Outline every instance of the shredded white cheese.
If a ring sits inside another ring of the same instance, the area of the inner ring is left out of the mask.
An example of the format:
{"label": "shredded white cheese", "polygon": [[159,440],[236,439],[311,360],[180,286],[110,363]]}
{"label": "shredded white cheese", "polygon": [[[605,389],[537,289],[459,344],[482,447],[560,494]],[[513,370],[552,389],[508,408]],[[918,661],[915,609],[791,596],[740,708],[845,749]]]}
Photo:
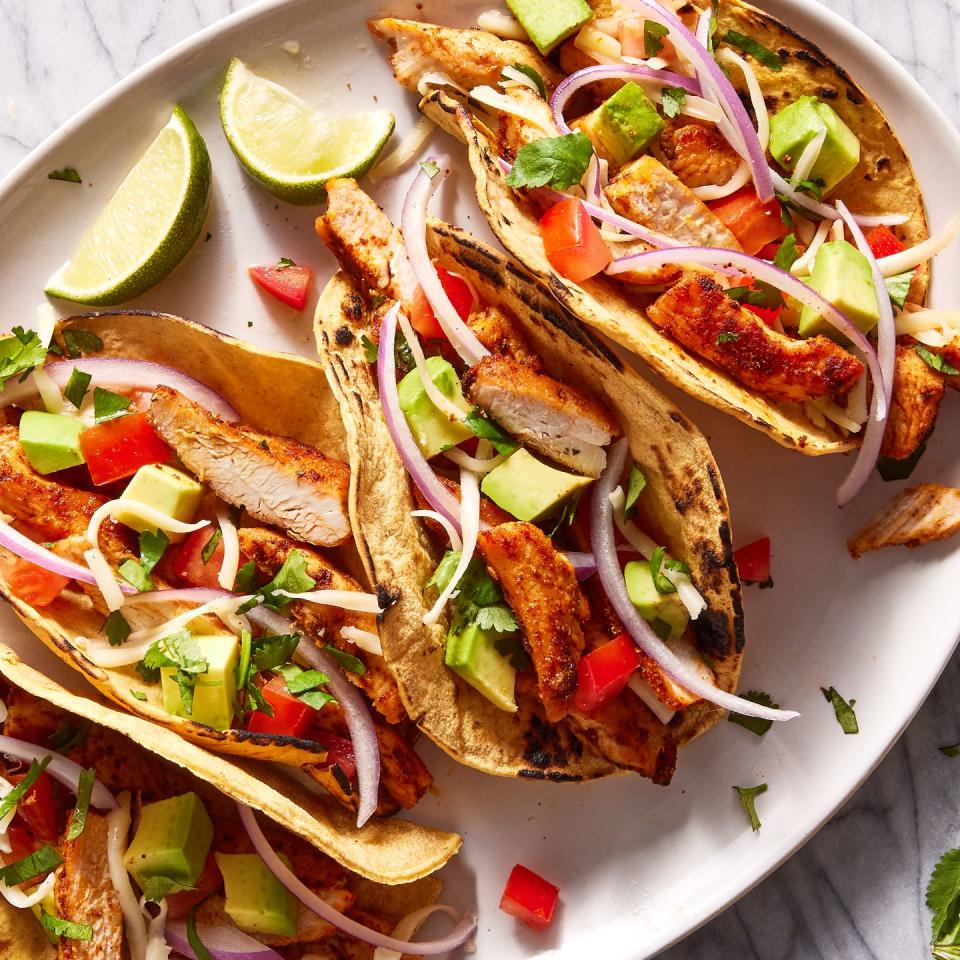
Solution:
{"label": "shredded white cheese", "polygon": [[351,642],[366,652],[377,655],[382,656],[383,652],[379,636],[375,633],[361,629],[357,627],[349,625],[344,625],[340,631],[340,637]]}
{"label": "shredded white cheese", "polygon": [[956,239],[960,232],[960,215],[955,215],[942,230],[922,242],[899,253],[878,260],[882,275],[886,278],[899,274],[911,269],[932,258]]}
{"label": "shredded white cheese", "polygon": [[628,682],[627,686],[655,715],[659,721],[665,725],[669,723],[675,715],[674,711],[661,702],[657,697],[653,689],[638,673],[634,673]]}
{"label": "shredded white cheese", "polygon": [[123,606],[124,596],[114,574],[102,552],[96,546],[82,554],[107,607],[112,612],[118,610]]}
{"label": "shredded white cheese", "polygon": [[62,414],[64,410],[64,400],[59,387],[50,375],[41,367],[36,367],[32,373],[32,378],[47,412],[53,414]]}
{"label": "shredded white cheese", "polygon": [[15,908],[26,909],[30,908],[44,900],[53,890],[57,879],[58,871],[54,871],[47,876],[31,893],[27,894],[16,886],[8,886],[4,881],[0,879],[0,895]]}
{"label": "shredded white cheese", "polygon": [[766,151],[769,141],[769,116],[761,87],[752,66],[745,60],[728,47],[721,47],[718,53],[718,59],[723,63],[730,65],[735,65],[741,70],[749,92],[752,107],[757,120],[757,132],[762,151]]}
{"label": "shredded white cheese", "polygon": [[[501,92],[488,85],[480,85],[472,89],[469,95],[471,100],[499,112],[515,116],[535,126],[549,136],[554,136],[558,133],[552,121],[552,116],[546,115],[541,111],[530,109],[517,99]],[[538,101],[542,106],[544,101]]]}
{"label": "shredded white cheese", "polygon": [[56,324],[59,318],[57,313],[53,306],[48,302],[44,302],[38,306],[36,317],[36,332],[39,340],[45,346],[49,346],[52,340]]}
{"label": "shredded white cheese", "polygon": [[[450,906],[439,904],[433,904],[414,911],[403,917],[397,924],[390,935],[395,939],[409,942],[416,934],[429,917],[438,912],[444,913],[455,922],[459,920],[459,914]],[[401,960],[402,954],[384,947],[376,947],[373,956],[373,960]]]}
{"label": "shredded white cheese", "polygon": [[168,533],[184,534],[198,530],[210,524],[208,520],[189,523],[177,520],[154,508],[133,499],[120,498],[105,503],[94,512],[88,524],[87,537],[92,546],[97,547],[99,530],[103,522],[108,516],[112,517],[121,512],[132,516],[153,528],[160,529]]}
{"label": "shredded white cheese", "polygon": [[145,952],[145,960],[168,960],[171,953],[171,947],[167,944],[165,934],[168,907],[166,899],[161,900],[158,905],[158,911],[155,916],[148,911],[146,898],[141,896],[140,905],[141,912],[147,925],[147,936]]}
{"label": "shredded white cheese", "polygon": [[216,516],[222,535],[222,543],[224,550],[223,561],[218,576],[218,582],[224,590],[233,591],[239,567],[240,549],[237,529],[225,508],[221,507],[217,511]]}
{"label": "shredded white cheese", "polygon": [[750,181],[751,177],[750,167],[742,160],[736,170],[727,183],[720,185],[708,185],[692,188],[692,192],[700,200],[707,201],[721,199],[734,193]]}
{"label": "shredded white cheese", "polygon": [[526,32],[517,20],[503,11],[495,9],[490,9],[480,13],[477,18],[478,27],[503,39],[525,41],[529,39]]}
{"label": "shredded white cheese", "polygon": [[791,186],[795,187],[801,182],[808,179],[819,157],[826,138],[827,131],[824,125],[802,151],[790,179]]}
{"label": "shredded white cheese", "polygon": [[960,310],[944,310],[928,308],[916,308],[895,311],[895,330],[897,336],[909,335],[929,346],[941,347],[960,337]]}
{"label": "shredded white cheese", "polygon": [[[0,852],[5,853],[10,853],[12,849],[11,843],[8,834],[9,827],[16,813],[16,809],[14,806],[0,821]],[[13,784],[4,778],[0,776],[0,800],[14,789]]]}
{"label": "shredded white cheese", "polygon": [[417,155],[435,126],[427,116],[421,116],[407,136],[385,157],[380,161],[368,175],[368,179],[372,182],[379,182],[397,173],[404,167]]}
{"label": "shredded white cheese", "polygon": [[147,933],[145,920],[123,861],[126,850],[131,821],[129,792],[123,792],[118,797],[118,806],[107,815],[107,826],[108,830],[107,847],[108,864],[111,880],[117,894],[123,916],[128,948],[131,960],[146,960]]}
{"label": "shredded white cheese", "polygon": [[573,42],[576,47],[589,56],[601,63],[612,63],[621,62],[622,54],[622,48],[619,41],[591,24],[586,24],[576,35]]}
{"label": "shredded white cheese", "polygon": [[485,475],[504,462],[507,458],[503,455],[482,459],[470,456],[458,448],[452,448],[443,452],[445,456],[462,469],[469,470],[480,475]]}
{"label": "shredded white cheese", "polygon": [[820,223],[812,240],[804,254],[799,257],[790,268],[790,272],[795,276],[805,276],[809,274],[819,249],[827,239],[831,229],[831,221],[824,219]]}
{"label": "shredded white cheese", "polygon": [[322,605],[338,607],[349,611],[372,614],[377,614],[381,612],[378,598],[375,594],[358,591],[338,590],[321,590],[298,593],[293,593],[282,590],[276,590],[277,595],[290,599],[306,601]]}
{"label": "shredded white cheese", "polygon": [[812,407],[827,420],[835,424],[847,433],[858,433],[862,426],[862,422],[858,422],[850,415],[848,411],[838,405],[829,398],[818,398],[814,400],[805,402],[805,408]]}
{"label": "shredded white cheese", "polygon": [[500,85],[506,87],[510,84],[518,84],[527,87],[540,96],[540,90],[536,83],[532,78],[522,71],[512,66],[503,67],[502,74],[502,78]]}

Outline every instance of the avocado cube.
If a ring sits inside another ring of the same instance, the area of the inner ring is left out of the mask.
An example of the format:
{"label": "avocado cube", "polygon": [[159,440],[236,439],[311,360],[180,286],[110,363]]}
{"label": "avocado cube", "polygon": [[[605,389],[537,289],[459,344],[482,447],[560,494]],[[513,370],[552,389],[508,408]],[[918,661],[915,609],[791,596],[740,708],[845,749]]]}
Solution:
{"label": "avocado cube", "polygon": [[642,88],[630,80],[598,108],[595,130],[610,157],[619,165],[624,165],[643,151],[653,139],[660,135],[665,125],[654,103]]}
{"label": "avocado cube", "polygon": [[[199,506],[204,487],[194,479],[181,471],[167,465],[147,465],[139,469],[127,486],[122,495],[123,499],[130,499],[155,509],[171,518],[185,522],[192,522]],[[117,521],[139,532],[152,529],[156,530],[133,514],[119,510],[114,517]],[[168,534],[170,541],[175,542],[183,539],[183,534]]]}
{"label": "avocado cube", "polygon": [[194,887],[203,868],[212,842],[213,826],[205,806],[195,793],[190,792],[142,806],[136,831],[124,857],[124,865],[143,891],[151,879],[162,878],[175,882],[180,890]]}
{"label": "avocado cube", "polygon": [[79,436],[86,426],[81,420],[68,416],[36,411],[26,411],[22,414],[19,426],[19,439],[25,455],[33,468],[40,474],[47,474],[85,463],[79,446]]}
{"label": "avocado cube", "polygon": [[481,483],[481,491],[499,506],[519,520],[536,522],[548,515],[568,498],[592,483],[591,478],[567,473],[547,465],[537,460],[523,448],[519,448],[504,462],[486,474]]}
{"label": "avocado cube", "polygon": [[[808,283],[864,333],[868,333],[879,321],[879,306],[870,265],[866,257],[848,242],[840,240],[824,243],[818,250]],[[835,337],[836,331],[822,316],[809,306],[803,306],[798,331],[803,338],[825,333]]]}
{"label": "avocado cube", "polygon": [[495,649],[497,641],[514,635],[492,630],[485,630],[473,623],[459,632],[451,631],[446,640],[445,649],[445,664],[498,708],[508,712],[517,712],[517,707],[514,695],[516,671],[508,659]]}
{"label": "avocado cube", "polygon": [[184,717],[219,730],[229,729],[232,723],[237,691],[235,673],[239,658],[239,642],[233,634],[210,634],[206,635],[194,635],[194,639],[208,665],[208,671],[196,676],[191,710],[188,712],[182,699],[180,687],[175,678],[177,667],[162,667],[160,671],[164,709],[172,715]]}
{"label": "avocado cube", "polygon": [[631,601],[643,618],[652,623],[657,620],[670,627],[670,636],[679,637],[684,633],[689,619],[689,614],[676,593],[662,594],[656,590],[649,561],[631,561],[626,564],[624,574],[628,594]]}
{"label": "avocado cube", "polygon": [[860,159],[860,143],[856,136],[829,105],[808,94],[797,99],[770,118],[769,148],[771,153],[784,168],[792,171],[806,146],[821,130],[826,129],[826,137],[818,157],[809,174],[809,179],[823,182],[823,193],[827,194],[855,169]]}
{"label": "avocado cube", "polygon": [[[215,858],[224,880],[225,896],[224,910],[240,930],[257,934],[289,937],[296,933],[299,916],[299,904],[295,897],[283,886],[257,854],[228,854],[217,852]],[[289,868],[290,861],[281,853],[280,857]]]}
{"label": "avocado cube", "polygon": [[[425,391],[418,370],[413,369],[398,384],[399,404],[416,442],[427,459],[473,436],[472,431],[461,421],[452,422],[434,405]],[[452,365],[442,357],[434,356],[426,359],[426,367],[432,381],[439,391],[467,416],[470,409],[463,395],[459,379]]]}
{"label": "avocado cube", "polygon": [[545,56],[556,46],[571,35],[592,18],[593,14],[591,8],[585,0],[506,0],[508,7],[539,51]]}

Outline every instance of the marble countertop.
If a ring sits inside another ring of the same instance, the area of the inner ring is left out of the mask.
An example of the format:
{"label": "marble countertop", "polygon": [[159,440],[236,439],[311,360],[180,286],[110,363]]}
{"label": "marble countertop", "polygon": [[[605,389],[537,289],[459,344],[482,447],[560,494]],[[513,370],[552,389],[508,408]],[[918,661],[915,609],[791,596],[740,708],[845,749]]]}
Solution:
{"label": "marble countertop", "polygon": [[[960,659],[954,658],[908,731],[858,793],[806,847],[738,903],[662,957],[666,960],[903,960],[928,956],[928,914],[922,894],[931,869],[942,851],[960,840],[960,805],[956,800],[957,760],[948,760],[936,746],[960,740]],[[106,88],[184,37],[251,2],[247,0],[144,0],[125,4],[109,0],[0,0],[0,175],[5,174],[40,141]],[[956,124],[960,118],[960,0],[830,0],[829,6],[873,36],[912,72]]]}

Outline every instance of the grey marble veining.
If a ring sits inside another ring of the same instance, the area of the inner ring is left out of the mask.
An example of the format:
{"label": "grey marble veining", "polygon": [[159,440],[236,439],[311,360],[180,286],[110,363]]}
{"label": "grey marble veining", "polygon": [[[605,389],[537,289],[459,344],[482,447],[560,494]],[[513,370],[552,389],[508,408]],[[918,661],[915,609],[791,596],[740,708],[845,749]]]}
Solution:
{"label": "grey marble veining", "polygon": [[[960,660],[955,657],[910,728],[862,789],[802,851],[733,907],[661,957],[665,960],[907,960],[927,956],[928,912],[922,894],[930,871],[943,849],[960,843],[960,759],[948,760],[936,746],[960,741]],[[184,37],[249,3],[245,0],[0,0],[0,174],[5,173],[35,145],[110,85]],[[960,118],[960,0],[830,0],[827,5],[875,38],[919,80],[955,124]]]}

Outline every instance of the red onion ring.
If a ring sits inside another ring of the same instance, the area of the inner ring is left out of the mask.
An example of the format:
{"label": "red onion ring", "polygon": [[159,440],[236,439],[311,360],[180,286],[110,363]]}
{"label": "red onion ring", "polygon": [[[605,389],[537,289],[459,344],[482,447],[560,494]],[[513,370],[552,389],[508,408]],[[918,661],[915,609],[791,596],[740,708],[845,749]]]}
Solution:
{"label": "red onion ring", "polygon": [[[46,364],[43,369],[54,381],[61,390],[65,388],[73,369],[90,374],[97,385],[121,389],[148,388],[164,385],[173,388],[224,420],[235,421],[241,419],[238,411],[222,397],[209,387],[193,378],[171,367],[148,361],[118,357],[83,357],[72,360],[62,360]],[[16,403],[36,393],[36,388],[29,380],[22,384],[10,383],[0,394],[0,407]]]}
{"label": "red onion ring", "polygon": [[563,134],[570,134],[571,130],[564,120],[564,109],[574,93],[588,84],[603,79],[618,79],[629,80],[639,77],[659,82],[666,86],[679,87],[696,96],[701,96],[701,86],[695,79],[667,71],[658,70],[643,65],[622,64],[591,66],[577,71],[565,78],[557,87],[551,97],[549,103],[555,123]]}
{"label": "red onion ring", "polygon": [[707,681],[667,647],[640,615],[629,598],[616,549],[612,507],[609,496],[618,484],[625,465],[628,449],[628,438],[622,438],[610,448],[606,470],[596,482],[591,505],[591,542],[597,562],[598,573],[605,592],[620,619],[638,647],[652,659],[678,684],[698,696],[727,710],[759,718],[782,721],[799,716],[797,712],[769,708],[743,699],[720,689]]}
{"label": "red onion ring", "polygon": [[[254,939],[233,926],[225,925],[210,926],[197,924],[197,932],[201,941],[214,960],[282,960],[281,956],[273,949]],[[178,954],[182,954],[188,960],[198,960],[189,944],[186,925],[183,921],[168,921],[164,931],[167,942]]]}
{"label": "red onion ring", "polygon": [[298,899],[305,907],[321,918],[345,933],[373,946],[394,950],[402,954],[426,956],[435,956],[447,953],[466,942],[473,935],[477,925],[476,917],[466,915],[445,938],[431,941],[415,942],[399,940],[371,929],[339,912],[306,887],[282,861],[270,845],[260,828],[253,810],[238,801],[237,805],[241,819],[255,849],[268,868],[286,889]]}
{"label": "red onion ring", "polygon": [[[840,218],[840,214],[834,207],[819,201],[796,188],[779,173],[772,170],[770,172],[773,183],[777,192],[784,196],[797,206],[823,219],[834,221]],[[894,226],[905,223],[910,217],[903,214],[875,215],[852,214],[852,218],[861,226],[870,227],[882,225]]]}

